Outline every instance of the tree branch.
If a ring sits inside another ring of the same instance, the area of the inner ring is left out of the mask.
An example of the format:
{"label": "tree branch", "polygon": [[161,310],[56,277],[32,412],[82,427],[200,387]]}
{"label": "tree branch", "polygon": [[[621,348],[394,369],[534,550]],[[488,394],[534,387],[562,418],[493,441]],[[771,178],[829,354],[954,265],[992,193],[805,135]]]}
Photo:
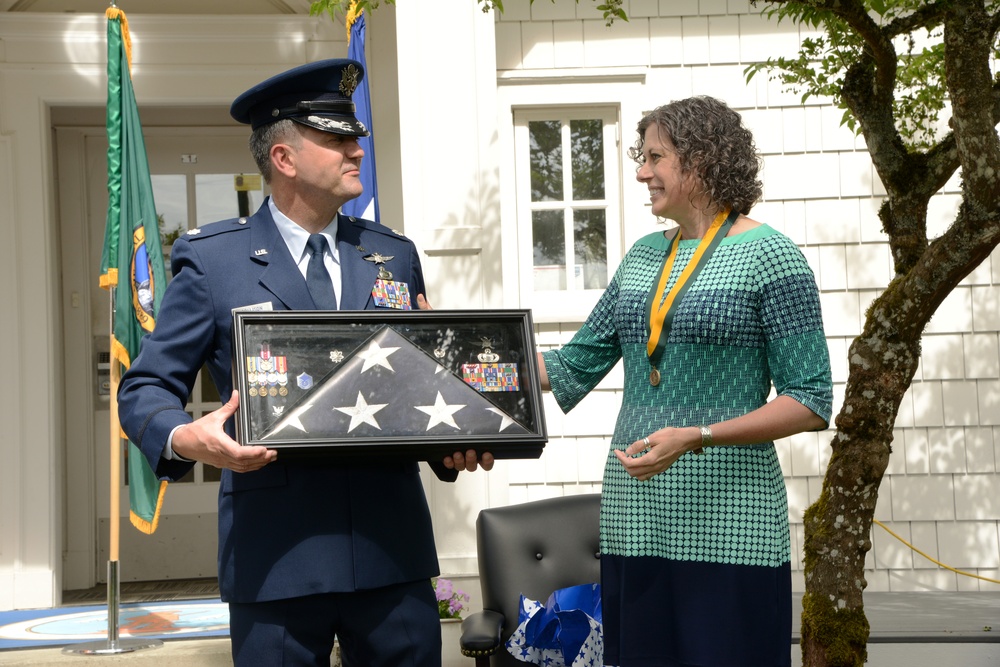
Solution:
{"label": "tree branch", "polygon": [[945,61],[946,81],[952,108],[951,128],[955,135],[961,160],[963,193],[966,204],[973,209],[971,216],[978,217],[975,209],[995,214],[1000,204],[1000,147],[997,142],[994,117],[997,104],[994,79],[988,64],[994,50],[989,17],[984,10],[982,0],[953,0],[944,24]]}
{"label": "tree branch", "polygon": [[882,29],[890,39],[919,29],[928,29],[941,23],[948,9],[949,5],[943,2],[938,2],[923,6],[906,16],[893,20]]}

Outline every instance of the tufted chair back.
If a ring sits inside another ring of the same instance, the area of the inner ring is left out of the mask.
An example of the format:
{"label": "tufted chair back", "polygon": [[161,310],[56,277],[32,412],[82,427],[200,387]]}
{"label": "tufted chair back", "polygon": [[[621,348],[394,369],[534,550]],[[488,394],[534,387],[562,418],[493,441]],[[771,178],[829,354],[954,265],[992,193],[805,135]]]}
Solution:
{"label": "tufted chair back", "polygon": [[570,586],[600,581],[599,536],[598,530],[600,494],[587,494],[548,499],[482,510],[477,520],[478,559],[484,611],[472,615],[463,622],[461,646],[463,655],[477,658],[476,667],[525,667],[523,663],[510,656],[504,645],[517,626],[520,594],[543,603],[553,591]]}

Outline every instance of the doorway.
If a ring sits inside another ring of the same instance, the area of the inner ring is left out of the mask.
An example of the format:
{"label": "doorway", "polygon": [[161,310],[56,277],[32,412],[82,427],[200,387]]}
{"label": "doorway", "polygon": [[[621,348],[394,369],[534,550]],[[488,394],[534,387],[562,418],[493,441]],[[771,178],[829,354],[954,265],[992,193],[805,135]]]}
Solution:
{"label": "doorway", "polygon": [[[109,447],[110,419],[107,374],[110,309],[108,292],[98,286],[107,204],[106,160],[107,144],[103,108],[84,110],[53,109],[54,144],[56,153],[63,299],[66,425],[65,478],[64,590],[89,588],[105,580],[109,545]],[[140,109],[169,281],[169,242],[179,234],[213,221],[252,213],[262,203],[265,192],[247,147],[248,129],[224,117],[221,109]],[[218,468],[199,464],[182,480],[168,485],[157,531],[149,536],[133,528],[128,519],[127,465],[122,461],[120,560],[122,582],[216,577]],[[208,373],[201,373],[186,408],[195,419],[222,406]]]}

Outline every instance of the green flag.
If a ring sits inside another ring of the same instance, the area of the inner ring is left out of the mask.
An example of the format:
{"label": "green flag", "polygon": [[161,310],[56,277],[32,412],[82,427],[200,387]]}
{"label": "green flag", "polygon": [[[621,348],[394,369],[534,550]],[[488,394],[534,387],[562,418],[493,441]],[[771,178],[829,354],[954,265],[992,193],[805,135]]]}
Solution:
{"label": "green flag", "polygon": [[[112,393],[117,391],[118,365],[127,369],[139,351],[141,337],[153,330],[166,280],[159,233],[159,228],[142,131],[130,75],[130,42],[126,16],[121,10],[112,7],[107,10],[108,76],[107,116],[108,154],[108,188],[109,200],[100,281],[101,287],[111,290],[112,308],[111,356],[112,360]],[[160,482],[137,446],[129,441],[127,452],[131,522],[141,531],[149,534],[155,532],[167,482]]]}

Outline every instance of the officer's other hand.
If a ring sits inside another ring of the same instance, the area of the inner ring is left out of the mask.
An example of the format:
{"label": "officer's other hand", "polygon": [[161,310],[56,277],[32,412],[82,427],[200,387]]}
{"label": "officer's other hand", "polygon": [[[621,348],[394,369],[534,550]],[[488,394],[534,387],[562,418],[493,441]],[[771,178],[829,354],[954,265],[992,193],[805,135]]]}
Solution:
{"label": "officer's other hand", "polygon": [[248,472],[257,470],[276,459],[277,452],[261,446],[243,447],[225,433],[224,424],[237,410],[239,403],[238,391],[233,391],[230,400],[219,409],[200,418],[176,430],[172,440],[172,448],[175,453],[182,457],[203,462],[219,468],[227,468],[236,472]]}
{"label": "officer's other hand", "polygon": [[458,450],[451,456],[446,456],[443,460],[443,465],[449,469],[456,469],[460,471],[464,470],[470,472],[475,472],[480,465],[486,471],[491,470],[494,464],[494,458],[491,453],[485,452],[479,457],[474,449],[469,449],[464,454]]}

